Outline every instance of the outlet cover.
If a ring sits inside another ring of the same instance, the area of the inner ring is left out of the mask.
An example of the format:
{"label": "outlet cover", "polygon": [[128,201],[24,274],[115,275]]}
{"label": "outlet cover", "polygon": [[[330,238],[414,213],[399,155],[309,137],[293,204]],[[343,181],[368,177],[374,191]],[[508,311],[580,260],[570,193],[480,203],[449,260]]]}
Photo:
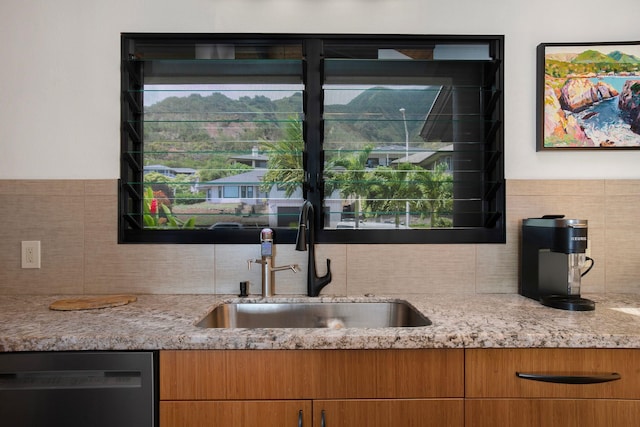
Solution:
{"label": "outlet cover", "polygon": [[40,241],[22,241],[21,257],[23,269],[35,268],[37,269],[41,268],[41,262]]}

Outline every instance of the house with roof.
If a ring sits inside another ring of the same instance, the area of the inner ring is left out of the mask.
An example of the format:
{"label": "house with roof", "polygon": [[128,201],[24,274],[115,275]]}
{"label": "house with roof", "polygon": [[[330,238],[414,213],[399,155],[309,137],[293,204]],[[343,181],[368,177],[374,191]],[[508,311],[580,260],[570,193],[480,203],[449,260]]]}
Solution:
{"label": "house with roof", "polygon": [[170,167],[163,165],[148,165],[143,167],[143,171],[144,175],[145,175],[151,172],[156,172],[173,179],[178,175],[185,175],[192,176],[196,175],[197,169],[187,168]]}
{"label": "house with roof", "polygon": [[[205,192],[207,202],[218,204],[238,204],[238,211],[261,212],[266,213],[269,219],[269,227],[286,227],[297,221],[300,207],[303,203],[302,190],[298,188],[291,196],[287,196],[284,188],[274,185],[267,192],[263,187],[264,176],[267,172],[266,166],[268,157],[260,154],[255,147],[251,154],[231,157],[231,161],[255,167],[255,169],[210,181],[199,183],[198,189]],[[371,151],[367,164],[367,168],[374,168],[380,166],[396,166],[400,163],[408,162],[422,167],[426,169],[434,169],[436,165],[443,163],[447,164],[447,170],[451,170],[451,158],[453,151],[453,145],[448,145],[438,150],[426,150],[412,153],[405,158],[406,148],[400,144],[376,147]],[[343,218],[343,201],[340,193],[337,189],[334,195],[326,199],[325,204],[327,225],[338,224]]]}
{"label": "house with roof", "polygon": [[396,166],[401,163],[409,163],[413,165],[419,166],[427,170],[435,170],[436,167],[442,164],[446,165],[445,172],[452,172],[452,161],[454,148],[452,143],[436,150],[428,150],[416,152],[406,157],[399,158],[391,162],[391,166]]}
{"label": "house with roof", "polygon": [[263,203],[269,198],[270,194],[261,190],[262,181],[267,169],[263,168],[258,168],[235,175],[229,176],[206,182],[200,183],[199,189],[206,192],[206,201],[212,203],[240,203],[248,205],[257,205]]}
{"label": "house with roof", "polygon": [[258,147],[253,147],[251,153],[252,154],[243,154],[229,157],[229,160],[233,163],[238,163],[246,165],[255,168],[267,168],[268,155],[260,154]]}
{"label": "house with roof", "polygon": [[[267,172],[267,168],[258,168],[243,173],[214,180],[200,183],[199,189],[206,192],[206,202],[221,204],[237,204],[245,207],[249,206],[251,211],[258,211],[266,212],[269,219],[269,227],[285,227],[297,222],[298,217],[303,200],[301,188],[297,189],[291,196],[287,197],[285,188],[274,185],[266,192],[262,187],[264,176]],[[336,223],[340,221],[342,208],[338,191],[335,196],[326,201],[327,216],[326,220],[330,223]]]}

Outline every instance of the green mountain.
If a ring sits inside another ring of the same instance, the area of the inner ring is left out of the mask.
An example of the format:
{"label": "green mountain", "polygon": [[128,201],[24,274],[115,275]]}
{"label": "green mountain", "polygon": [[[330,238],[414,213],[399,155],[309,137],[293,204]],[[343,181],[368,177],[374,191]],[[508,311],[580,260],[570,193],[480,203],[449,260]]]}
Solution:
{"label": "green mountain", "polygon": [[[347,104],[329,105],[325,107],[325,145],[330,146],[336,144],[343,146],[347,143],[364,143],[368,142],[380,145],[405,142],[405,119],[410,141],[422,142],[419,136],[420,130],[437,94],[437,89],[408,89],[398,90],[378,87],[365,90]],[[401,108],[405,110],[402,116]]]}
{"label": "green mountain", "polygon": [[[262,140],[275,141],[282,138],[286,127],[290,120],[299,118],[302,114],[302,93],[275,100],[262,95],[248,96],[232,99],[219,92],[206,96],[195,94],[183,97],[170,97],[145,108],[145,145],[148,159],[153,151],[157,152],[157,161],[171,165],[169,161],[180,152],[202,152],[202,155],[192,154],[193,159],[203,158],[212,152],[223,152],[228,156],[234,152],[248,152]],[[438,91],[429,89],[410,89],[398,90],[383,88],[371,88],[362,92],[346,104],[329,105],[325,107],[325,142],[329,147],[333,144],[352,145],[356,148],[367,142],[380,144],[405,142],[404,119],[412,141],[421,141],[418,135]],[[401,107],[405,109],[405,118],[400,111]]]}
{"label": "green mountain", "polygon": [[637,56],[627,54],[620,51],[614,51],[610,53],[607,55],[616,61],[616,62],[621,63],[637,64],[640,63],[640,58],[636,57]]}
{"label": "green mountain", "polygon": [[609,56],[597,51],[593,50],[586,50],[576,56],[572,61],[572,63],[612,63],[617,61]]}

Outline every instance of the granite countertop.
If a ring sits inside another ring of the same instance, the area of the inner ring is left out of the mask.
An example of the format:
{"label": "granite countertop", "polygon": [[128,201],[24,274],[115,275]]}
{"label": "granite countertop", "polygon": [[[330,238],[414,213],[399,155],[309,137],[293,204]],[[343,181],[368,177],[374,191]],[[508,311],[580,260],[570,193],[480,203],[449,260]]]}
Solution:
{"label": "granite countertop", "polygon": [[[71,296],[0,296],[0,352],[36,351],[189,349],[338,349],[554,347],[640,348],[640,295],[583,295],[596,301],[596,310],[589,312],[569,312],[546,307],[519,295],[471,295],[433,294],[338,298],[324,297],[312,299],[316,301],[371,301],[406,300],[430,319],[434,324],[425,327],[368,329],[360,328],[326,329],[203,329],[194,325],[214,307],[224,302],[238,301],[238,297],[217,295],[139,295],[137,301],[124,306],[85,311],[52,311],[47,307],[54,301]],[[310,298],[285,296],[268,299],[280,301],[306,301]],[[258,303],[260,298],[247,299]]]}

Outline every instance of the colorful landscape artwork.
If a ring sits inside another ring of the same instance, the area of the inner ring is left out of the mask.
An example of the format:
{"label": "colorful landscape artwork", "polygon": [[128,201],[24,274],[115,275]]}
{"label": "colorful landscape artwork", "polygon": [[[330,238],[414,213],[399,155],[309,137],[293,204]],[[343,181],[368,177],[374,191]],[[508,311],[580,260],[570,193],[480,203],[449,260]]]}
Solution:
{"label": "colorful landscape artwork", "polygon": [[640,149],[640,43],[563,44],[541,44],[538,48],[538,100],[539,104],[538,149]]}

